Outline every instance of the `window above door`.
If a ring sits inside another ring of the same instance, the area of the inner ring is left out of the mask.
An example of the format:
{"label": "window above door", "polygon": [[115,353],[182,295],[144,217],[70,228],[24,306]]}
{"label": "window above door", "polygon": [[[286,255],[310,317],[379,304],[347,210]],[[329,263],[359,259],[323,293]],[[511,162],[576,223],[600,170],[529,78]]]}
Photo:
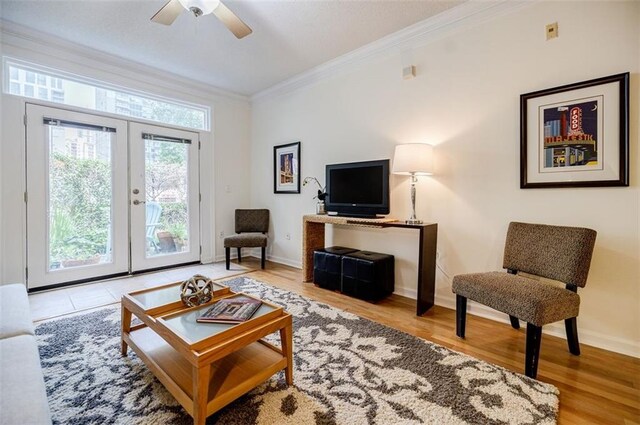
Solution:
{"label": "window above door", "polygon": [[88,78],[70,74],[50,68],[44,67],[8,57],[3,57],[3,91],[8,94],[89,109],[176,126],[199,130],[210,131],[210,107],[169,99],[113,85]]}

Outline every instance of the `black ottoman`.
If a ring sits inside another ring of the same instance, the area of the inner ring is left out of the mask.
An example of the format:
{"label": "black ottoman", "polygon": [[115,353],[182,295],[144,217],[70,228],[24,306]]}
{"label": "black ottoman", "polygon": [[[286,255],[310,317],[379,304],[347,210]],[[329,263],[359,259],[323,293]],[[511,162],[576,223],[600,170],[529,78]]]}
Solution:
{"label": "black ottoman", "polygon": [[345,294],[353,296],[364,300],[377,301],[393,293],[394,289],[394,256],[390,255],[365,251],[358,251],[343,256],[342,261],[342,280],[341,291]]}
{"label": "black ottoman", "polygon": [[341,279],[342,269],[341,260],[343,255],[356,252],[356,249],[335,246],[314,251],[314,261],[313,280],[314,284],[326,289],[339,290],[341,285]]}

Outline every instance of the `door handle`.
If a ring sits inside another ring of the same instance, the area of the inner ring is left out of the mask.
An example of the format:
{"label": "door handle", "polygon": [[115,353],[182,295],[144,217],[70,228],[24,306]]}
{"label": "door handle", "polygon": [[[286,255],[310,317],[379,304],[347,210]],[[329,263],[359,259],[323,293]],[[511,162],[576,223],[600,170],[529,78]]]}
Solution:
{"label": "door handle", "polygon": [[135,205],[143,204],[147,202],[146,201],[134,200],[133,203]]}

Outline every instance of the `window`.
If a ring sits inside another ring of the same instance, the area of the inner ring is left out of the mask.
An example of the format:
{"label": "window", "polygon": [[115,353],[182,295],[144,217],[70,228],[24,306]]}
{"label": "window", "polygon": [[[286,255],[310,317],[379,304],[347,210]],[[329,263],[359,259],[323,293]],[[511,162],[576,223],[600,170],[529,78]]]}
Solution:
{"label": "window", "polygon": [[65,103],[64,98],[64,92],[60,90],[52,90],[51,93],[52,99],[50,99],[54,102],[59,103]]}
{"label": "window", "polygon": [[[5,93],[39,99],[131,117],[138,117],[146,120],[198,130],[210,130],[210,107],[182,102],[142,93],[90,79],[73,75],[12,59],[4,58],[4,73],[5,77],[4,88]],[[26,73],[25,81],[34,85],[37,79],[39,85],[37,93],[25,93],[27,85],[20,81],[16,82],[8,81],[7,76],[11,79],[21,71]]]}
{"label": "window", "polygon": [[19,70],[16,68],[11,68],[10,71],[10,79],[13,80],[18,80],[19,78]]}
{"label": "window", "polygon": [[24,96],[29,97],[35,97],[34,94],[34,86],[26,84],[24,86]]}

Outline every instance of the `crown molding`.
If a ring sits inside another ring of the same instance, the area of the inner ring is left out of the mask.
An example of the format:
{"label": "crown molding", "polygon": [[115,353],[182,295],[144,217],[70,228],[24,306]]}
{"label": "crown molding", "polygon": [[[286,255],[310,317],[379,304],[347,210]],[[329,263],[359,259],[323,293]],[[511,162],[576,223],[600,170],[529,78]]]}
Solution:
{"label": "crown molding", "polygon": [[467,28],[495,18],[535,3],[537,0],[469,0],[462,4],[432,17],[396,32],[320,65],[257,93],[251,96],[250,100],[254,102],[261,101],[280,96],[342,72],[365,61],[417,47],[430,42],[448,32]]}
{"label": "crown molding", "polygon": [[0,41],[3,46],[11,46],[32,51],[38,54],[56,58],[64,57],[61,53],[65,53],[77,58],[74,62],[84,67],[88,67],[146,84],[150,83],[173,91],[184,92],[190,95],[201,98],[224,98],[236,100],[248,101],[250,97],[221,89],[208,84],[187,78],[114,55],[94,49],[27,27],[0,18]]}

